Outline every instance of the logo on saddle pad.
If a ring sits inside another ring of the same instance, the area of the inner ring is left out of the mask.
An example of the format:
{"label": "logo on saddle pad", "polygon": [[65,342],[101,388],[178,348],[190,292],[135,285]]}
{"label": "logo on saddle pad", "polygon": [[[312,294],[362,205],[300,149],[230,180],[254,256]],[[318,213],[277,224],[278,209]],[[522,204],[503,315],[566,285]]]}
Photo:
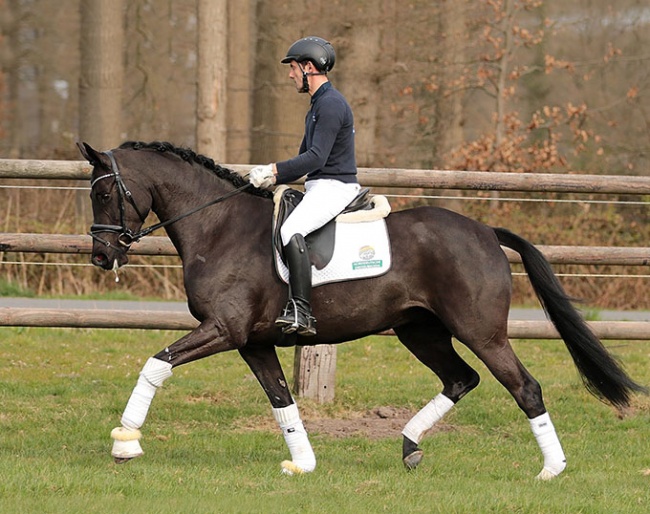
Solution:
{"label": "logo on saddle pad", "polygon": [[358,254],[361,261],[352,262],[352,269],[355,270],[365,268],[363,269],[372,268],[383,268],[383,261],[380,259],[376,259],[374,258],[376,254],[374,247],[367,245],[363,245],[359,250]]}
{"label": "logo on saddle pad", "polygon": [[[384,274],[389,271],[391,264],[390,244],[385,219],[390,210],[387,200],[382,196],[374,196],[371,201],[371,208],[342,214],[325,226],[305,238],[309,250],[312,263],[312,287],[328,283],[342,281],[374,277]],[[276,269],[279,277],[288,284],[289,272],[280,255],[277,243],[274,248]],[[276,216],[275,223],[276,230],[279,222]],[[279,196],[276,189],[276,198]],[[296,191],[290,190],[294,195]]]}

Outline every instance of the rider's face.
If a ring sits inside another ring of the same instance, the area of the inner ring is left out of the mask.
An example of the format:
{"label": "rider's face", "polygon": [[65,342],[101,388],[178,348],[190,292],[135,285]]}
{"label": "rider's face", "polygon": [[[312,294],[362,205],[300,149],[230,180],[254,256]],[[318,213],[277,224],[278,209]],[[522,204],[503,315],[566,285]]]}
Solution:
{"label": "rider's face", "polygon": [[291,61],[290,65],[289,78],[293,81],[295,86],[298,91],[301,91],[303,86],[303,70],[308,73],[312,72],[313,64],[309,61],[305,63],[302,67],[299,63],[295,61]]}

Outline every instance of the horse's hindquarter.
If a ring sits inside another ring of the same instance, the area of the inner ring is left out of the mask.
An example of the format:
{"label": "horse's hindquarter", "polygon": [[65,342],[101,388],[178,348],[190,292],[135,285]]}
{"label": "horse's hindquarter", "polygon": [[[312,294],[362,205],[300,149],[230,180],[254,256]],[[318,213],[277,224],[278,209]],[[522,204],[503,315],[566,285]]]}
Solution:
{"label": "horse's hindquarter", "polygon": [[511,275],[509,263],[492,229],[483,224],[448,210],[434,207],[423,207],[392,213],[386,220],[391,241],[392,269],[383,277],[344,284],[349,296],[347,312],[352,317],[358,312],[357,305],[366,304],[366,312],[358,317],[359,324],[366,318],[371,323],[382,324],[376,317],[379,313],[384,316],[383,322],[393,326],[408,320],[409,312],[414,313],[420,307],[436,314],[455,335],[465,330],[492,333],[507,321],[511,292]]}

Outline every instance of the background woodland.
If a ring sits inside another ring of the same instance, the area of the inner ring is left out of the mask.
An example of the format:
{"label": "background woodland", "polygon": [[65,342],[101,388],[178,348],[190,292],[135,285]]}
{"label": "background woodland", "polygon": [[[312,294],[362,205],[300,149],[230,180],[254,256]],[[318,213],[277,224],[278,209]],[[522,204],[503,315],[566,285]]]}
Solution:
{"label": "background woodland", "polygon": [[[297,94],[280,60],[294,39],[316,34],[333,42],[338,56],[330,79],[349,99],[355,115],[358,166],[528,172],[648,175],[650,147],[650,8],[644,0],[442,0],[438,1],[358,0],[339,1],[185,0],[0,0],[0,157],[28,159],[81,159],[73,142],[83,139],[99,149],[113,148],[125,140],[165,140],[197,150],[222,163],[266,163],[294,156],[299,144],[309,97]],[[546,195],[542,203],[509,202],[493,192],[483,201],[461,202],[436,199],[392,198],[395,209],[419,203],[439,203],[491,224],[506,226],[539,244],[572,244],[646,246],[649,237],[647,199],[633,197],[627,204],[597,203],[591,198]],[[84,233],[90,221],[87,192],[37,191],[7,187],[0,189],[2,232]],[[110,279],[86,268],[48,270],[3,264],[2,279],[31,291],[78,294],[108,287]],[[568,279],[566,286],[591,303],[647,309],[647,280]],[[131,274],[130,292],[172,298],[183,297],[177,271],[149,266]],[[23,261],[51,256],[20,256]]]}

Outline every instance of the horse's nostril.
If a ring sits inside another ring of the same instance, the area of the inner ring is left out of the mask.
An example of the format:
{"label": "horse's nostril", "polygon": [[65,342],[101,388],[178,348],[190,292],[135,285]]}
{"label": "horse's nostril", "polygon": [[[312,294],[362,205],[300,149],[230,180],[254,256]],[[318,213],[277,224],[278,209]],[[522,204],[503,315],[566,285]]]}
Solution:
{"label": "horse's nostril", "polygon": [[95,254],[94,256],[93,254],[91,261],[93,265],[100,267],[105,267],[108,262],[108,259],[106,255],[102,254]]}

